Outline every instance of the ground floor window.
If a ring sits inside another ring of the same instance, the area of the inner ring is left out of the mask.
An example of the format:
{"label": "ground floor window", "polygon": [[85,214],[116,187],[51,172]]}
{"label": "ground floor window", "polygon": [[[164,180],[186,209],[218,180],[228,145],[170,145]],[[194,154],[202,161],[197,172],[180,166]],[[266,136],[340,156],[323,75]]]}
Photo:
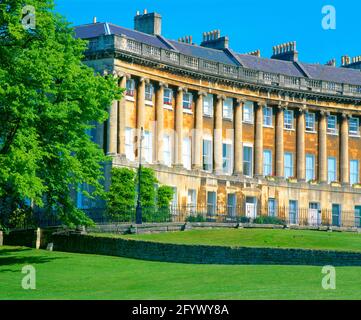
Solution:
{"label": "ground floor window", "polygon": [[188,213],[190,213],[191,214],[196,212],[197,201],[196,194],[196,190],[192,189],[188,189],[187,204]]}
{"label": "ground floor window", "polygon": [[355,226],[359,228],[361,227],[361,205],[357,205],[359,206],[355,206]]}
{"label": "ground floor window", "polygon": [[227,212],[228,216],[235,217],[236,215],[236,195],[234,194],[228,194],[227,197]]}
{"label": "ground floor window", "polygon": [[276,217],[277,216],[276,207],[276,199],[272,198],[269,198],[268,201],[268,215],[272,217]]}
{"label": "ground floor window", "polygon": [[298,220],[298,204],[296,200],[290,200],[289,203],[289,220],[290,224],[297,224]]}
{"label": "ground floor window", "polygon": [[215,215],[216,213],[216,205],[217,201],[216,196],[216,192],[210,191],[207,194],[207,214],[210,215]]}

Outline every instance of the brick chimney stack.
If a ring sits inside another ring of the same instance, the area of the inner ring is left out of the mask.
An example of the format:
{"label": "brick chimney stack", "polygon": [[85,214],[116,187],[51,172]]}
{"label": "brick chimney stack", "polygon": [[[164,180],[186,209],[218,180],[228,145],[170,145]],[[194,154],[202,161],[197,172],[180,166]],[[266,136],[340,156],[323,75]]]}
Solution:
{"label": "brick chimney stack", "polygon": [[229,38],[226,36],[221,37],[221,33],[220,30],[214,30],[212,31],[203,33],[203,40],[201,44],[200,43],[201,46],[216,49],[221,50],[229,48]]}
{"label": "brick chimney stack", "polygon": [[273,47],[273,54],[271,58],[272,59],[282,60],[287,61],[298,61],[298,53],[296,47],[296,42],[294,41],[295,42],[290,42],[279,45]]}
{"label": "brick chimney stack", "polygon": [[141,14],[138,10],[135,17],[134,18],[134,29],[138,31],[153,35],[161,35],[162,22],[162,18],[161,15],[155,12],[153,13],[148,13],[147,9],[144,9],[143,14]]}

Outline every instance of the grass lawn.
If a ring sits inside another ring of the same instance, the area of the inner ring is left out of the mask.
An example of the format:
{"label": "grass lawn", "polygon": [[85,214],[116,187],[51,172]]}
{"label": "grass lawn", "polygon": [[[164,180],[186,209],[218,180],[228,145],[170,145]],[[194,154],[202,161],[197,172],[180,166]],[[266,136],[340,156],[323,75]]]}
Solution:
{"label": "grass lawn", "polygon": [[[0,247],[0,299],[347,299],[361,299],[361,267],[336,267],[336,290],[324,290],[321,286],[322,276],[321,267],[307,266],[238,266],[216,265],[198,265],[152,262],[114,257],[53,252],[16,247]],[[36,268],[36,290],[25,290],[21,288],[21,280],[24,275],[21,271],[22,267],[29,264]]]}
{"label": "grass lawn", "polygon": [[120,237],[132,239],[181,244],[199,244],[208,245],[231,246],[266,247],[281,248],[295,248],[326,249],[356,251],[361,251],[361,234],[342,232],[334,232],[299,230],[257,229],[207,229],[205,230],[195,230],[175,232],[150,234],[128,235],[121,235]]}

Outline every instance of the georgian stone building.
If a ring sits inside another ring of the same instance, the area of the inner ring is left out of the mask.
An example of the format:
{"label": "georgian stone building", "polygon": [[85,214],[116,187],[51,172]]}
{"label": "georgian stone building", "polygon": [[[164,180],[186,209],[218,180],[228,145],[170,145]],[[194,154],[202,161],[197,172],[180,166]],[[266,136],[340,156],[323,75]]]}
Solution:
{"label": "georgian stone building", "polygon": [[359,225],[361,204],[360,174],[361,144],[359,121],[361,114],[361,59],[343,56],[341,67],[335,67],[335,60],[324,65],[299,62],[295,42],[274,47],[272,58],[261,58],[259,50],[243,55],[230,50],[228,37],[221,36],[219,30],[203,33],[203,42],[199,45],[194,44],[190,35],[175,41],[164,38],[161,34],[161,16],[156,13],[137,13],[135,18],[135,31],[108,23],[94,23],[75,27],[76,36],[89,40],[89,49],[85,52],[86,63],[100,73],[113,73],[119,80],[119,86],[126,89],[124,97],[110,106],[110,119],[104,124],[98,124],[93,135],[94,139],[113,159],[113,166],[124,166],[134,168],[138,167],[141,130],[143,127],[142,162],[154,169],[160,182],[175,187],[174,205],[203,207],[210,213],[222,213],[230,215],[277,215],[287,219],[292,223],[314,224],[325,223],[348,225]]}

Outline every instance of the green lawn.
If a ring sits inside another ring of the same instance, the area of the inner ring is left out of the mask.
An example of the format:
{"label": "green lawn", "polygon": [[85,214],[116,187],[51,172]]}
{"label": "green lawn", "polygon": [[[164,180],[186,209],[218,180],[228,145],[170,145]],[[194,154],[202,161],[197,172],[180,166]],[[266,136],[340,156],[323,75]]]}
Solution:
{"label": "green lawn", "polygon": [[130,235],[121,235],[120,237],[132,239],[182,244],[199,244],[208,245],[231,246],[265,247],[282,248],[298,248],[343,250],[354,251],[361,251],[361,234],[353,233],[300,230],[256,229],[208,229],[204,230],[195,230],[175,232],[150,234]]}
{"label": "green lawn", "polygon": [[[336,290],[324,290],[321,286],[322,276],[321,267],[307,266],[237,266],[215,265],[193,265],[169,263],[152,262],[104,256],[73,254],[13,247],[0,247],[0,299],[361,299],[361,267],[336,267],[337,282]],[[37,286],[36,290],[25,290],[21,288],[21,280],[24,275],[21,271],[22,266],[32,264],[36,269]]]}

